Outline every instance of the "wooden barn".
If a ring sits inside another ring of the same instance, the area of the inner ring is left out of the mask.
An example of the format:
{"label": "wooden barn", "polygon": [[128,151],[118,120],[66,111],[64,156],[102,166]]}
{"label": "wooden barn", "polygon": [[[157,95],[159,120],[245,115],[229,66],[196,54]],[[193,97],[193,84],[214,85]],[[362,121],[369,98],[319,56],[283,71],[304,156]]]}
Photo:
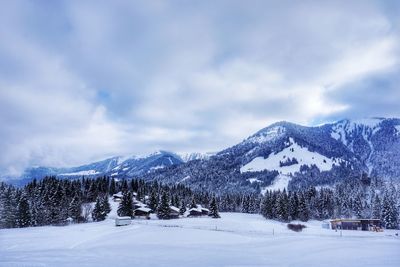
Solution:
{"label": "wooden barn", "polygon": [[373,231],[382,231],[381,221],[378,219],[333,219],[335,220],[330,220],[330,223],[331,229],[336,230],[352,230]]}

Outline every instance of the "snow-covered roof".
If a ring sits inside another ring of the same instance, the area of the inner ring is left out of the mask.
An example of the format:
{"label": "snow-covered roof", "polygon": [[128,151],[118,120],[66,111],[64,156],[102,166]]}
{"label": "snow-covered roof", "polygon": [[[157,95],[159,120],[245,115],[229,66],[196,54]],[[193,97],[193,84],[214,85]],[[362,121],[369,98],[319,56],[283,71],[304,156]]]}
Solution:
{"label": "snow-covered roof", "polygon": [[122,220],[129,220],[127,219],[131,220],[131,217],[127,216],[120,216],[118,217],[117,218],[117,219]]}
{"label": "snow-covered roof", "polygon": [[174,206],[170,206],[170,209],[176,212],[179,212],[180,210],[180,209]]}
{"label": "snow-covered roof", "polygon": [[192,208],[187,211],[192,212],[193,211],[201,213],[202,211],[202,209],[200,208]]}
{"label": "snow-covered roof", "polygon": [[113,197],[118,197],[122,198],[123,194],[122,196],[122,192],[117,192],[119,193],[113,194]]}
{"label": "snow-covered roof", "polygon": [[137,211],[149,212],[152,210],[150,208],[142,207],[138,208],[134,210]]}
{"label": "snow-covered roof", "polygon": [[209,212],[209,209],[205,208],[201,208],[202,211],[206,211]]}

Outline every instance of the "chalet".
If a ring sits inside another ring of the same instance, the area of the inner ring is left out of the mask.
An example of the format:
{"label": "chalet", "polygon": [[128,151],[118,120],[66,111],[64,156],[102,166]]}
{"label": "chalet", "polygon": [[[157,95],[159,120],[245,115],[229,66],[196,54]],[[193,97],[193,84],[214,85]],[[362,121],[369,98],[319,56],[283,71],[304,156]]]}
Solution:
{"label": "chalet", "polygon": [[131,223],[131,217],[127,216],[123,216],[125,217],[117,217],[115,220],[115,225],[117,226],[121,226],[130,225]]}
{"label": "chalet", "polygon": [[117,192],[119,193],[113,194],[113,201],[116,202],[121,202],[122,198],[123,197],[122,192]]}
{"label": "chalet", "polygon": [[150,219],[150,214],[152,210],[149,208],[145,207],[141,207],[136,209],[135,208],[134,213],[135,217],[143,217],[147,219]]}
{"label": "chalet", "polygon": [[201,205],[197,205],[197,208],[193,208],[189,209],[189,211],[187,212],[189,212],[188,216],[191,217],[205,216],[209,215],[209,210],[205,208],[204,209]]}
{"label": "chalet", "polygon": [[172,206],[168,207],[170,208],[170,218],[179,218],[180,212],[179,208],[178,208],[174,206]]}
{"label": "chalet", "polygon": [[330,220],[330,228],[334,230],[353,230],[372,231],[382,231],[381,225],[381,221],[378,219],[333,219],[335,220]]}

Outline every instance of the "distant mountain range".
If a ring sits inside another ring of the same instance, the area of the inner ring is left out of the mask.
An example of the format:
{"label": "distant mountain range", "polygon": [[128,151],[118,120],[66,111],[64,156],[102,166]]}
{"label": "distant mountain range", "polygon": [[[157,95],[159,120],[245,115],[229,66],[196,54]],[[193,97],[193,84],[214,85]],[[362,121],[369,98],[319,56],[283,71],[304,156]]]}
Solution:
{"label": "distant mountain range", "polygon": [[191,154],[180,154],[164,151],[160,151],[144,157],[115,157],[86,165],[70,168],[55,168],[39,167],[27,169],[17,181],[23,183],[34,178],[41,178],[46,175],[55,175],[62,178],[90,177],[105,175],[116,178],[139,177],[149,180],[158,180],[170,183],[182,183],[193,187],[206,188],[215,191],[229,191],[246,190],[250,192],[259,192],[266,189],[282,189],[287,187],[308,186],[327,186],[343,179],[349,179],[363,175],[376,176],[386,179],[400,181],[400,119],[372,118],[360,120],[344,120],[315,127],[308,127],[286,122],[277,122],[263,129],[236,145],[214,154],[195,153]]}

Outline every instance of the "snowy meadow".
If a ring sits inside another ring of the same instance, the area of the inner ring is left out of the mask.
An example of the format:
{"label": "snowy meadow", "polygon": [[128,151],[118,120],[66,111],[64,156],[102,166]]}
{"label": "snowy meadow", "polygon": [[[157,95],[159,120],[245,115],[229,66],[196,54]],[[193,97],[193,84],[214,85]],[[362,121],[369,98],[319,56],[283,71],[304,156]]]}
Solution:
{"label": "snowy meadow", "polygon": [[395,235],[400,231],[388,230],[383,232],[345,231],[341,232],[322,228],[320,221],[310,221],[304,224],[308,227],[299,233],[288,230],[287,224],[265,219],[260,215],[233,213],[221,213],[221,219],[214,219],[206,217],[198,218],[184,218],[173,220],[158,220],[154,218],[150,220],[133,220],[131,225],[116,227],[114,223],[114,215],[110,214],[108,219],[101,222],[63,226],[50,226],[0,230],[0,266],[333,266],[400,266],[400,237]]}

